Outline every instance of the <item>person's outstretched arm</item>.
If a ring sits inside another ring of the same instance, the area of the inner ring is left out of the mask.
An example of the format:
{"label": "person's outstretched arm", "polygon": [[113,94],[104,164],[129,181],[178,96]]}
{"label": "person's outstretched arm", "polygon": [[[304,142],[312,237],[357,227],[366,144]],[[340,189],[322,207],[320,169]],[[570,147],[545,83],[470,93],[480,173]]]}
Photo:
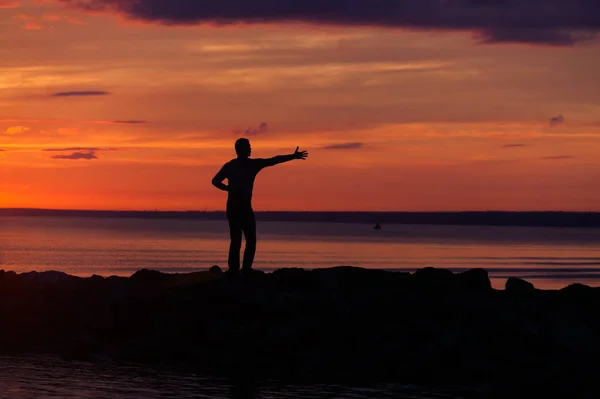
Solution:
{"label": "person's outstretched arm", "polygon": [[298,146],[293,154],[285,155],[281,155],[266,159],[264,159],[264,166],[273,166],[282,163],[297,159],[305,160],[308,156],[307,151],[300,151]]}
{"label": "person's outstretched arm", "polygon": [[229,189],[228,185],[224,184],[223,181],[227,177],[225,171],[225,166],[223,166],[220,171],[216,174],[212,181],[212,184],[217,188],[224,191],[229,191]]}

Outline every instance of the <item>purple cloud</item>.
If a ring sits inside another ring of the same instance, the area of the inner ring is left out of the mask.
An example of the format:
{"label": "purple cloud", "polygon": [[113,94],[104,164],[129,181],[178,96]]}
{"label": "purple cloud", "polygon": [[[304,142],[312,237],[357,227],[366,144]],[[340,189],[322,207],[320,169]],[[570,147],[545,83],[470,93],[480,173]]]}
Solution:
{"label": "purple cloud", "polygon": [[43,149],[42,151],[51,152],[55,152],[74,151],[117,151],[117,149],[115,148],[108,148],[88,147],[71,147],[67,148],[55,148]]}
{"label": "purple cloud", "polygon": [[552,117],[550,120],[550,125],[552,126],[556,126],[561,124],[564,123],[565,119],[566,118],[562,115],[557,115],[559,116]]}
{"label": "purple cloud", "polygon": [[61,97],[82,96],[100,96],[112,94],[110,92],[102,91],[67,91],[65,92],[60,92],[54,93],[50,96],[55,97]]}
{"label": "purple cloud", "polygon": [[114,120],[116,121],[112,121],[112,123],[117,124],[145,124],[150,122],[143,120]]}
{"label": "purple cloud", "polygon": [[322,147],[322,149],[339,150],[361,149],[364,148],[364,143],[358,142],[346,142],[348,143],[344,143],[334,144]]}
{"label": "purple cloud", "polygon": [[220,25],[241,23],[306,22],[316,24],[395,27],[417,29],[459,30],[478,33],[483,42],[489,43],[506,42],[519,42],[550,45],[570,45],[595,38],[600,30],[600,3],[596,0],[371,0],[222,0],[218,1],[208,0],[59,0],[64,3],[89,11],[115,11],[132,18],[169,25],[186,24],[213,24]]}
{"label": "purple cloud", "polygon": [[77,151],[67,155],[54,155],[49,158],[63,160],[86,160],[99,159],[94,151],[87,152],[83,152]]}
{"label": "purple cloud", "polygon": [[571,155],[560,155],[558,156],[546,156],[541,158],[541,159],[550,160],[558,160],[571,159],[575,157]]}
{"label": "purple cloud", "polygon": [[267,132],[268,132],[268,126],[266,122],[262,122],[258,127],[259,128],[249,128],[244,131],[245,136],[254,136],[259,134],[263,134]]}
{"label": "purple cloud", "polygon": [[103,151],[117,151],[117,149],[113,148],[80,147],[71,147],[69,148],[58,148],[44,149],[41,151],[50,152],[70,152],[70,154],[59,154],[50,156],[51,159],[64,160],[89,160],[98,159],[97,153]]}

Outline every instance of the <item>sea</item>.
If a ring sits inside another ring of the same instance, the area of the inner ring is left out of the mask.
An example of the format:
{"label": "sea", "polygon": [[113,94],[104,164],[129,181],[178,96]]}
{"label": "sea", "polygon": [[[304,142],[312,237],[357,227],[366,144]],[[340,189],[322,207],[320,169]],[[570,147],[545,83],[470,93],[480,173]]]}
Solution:
{"label": "sea", "polygon": [[214,399],[363,399],[456,398],[472,398],[480,396],[478,390],[462,387],[436,388],[402,384],[382,383],[367,385],[296,384],[276,380],[256,381],[244,381],[215,378],[196,374],[192,372],[165,368],[154,368],[146,365],[130,364],[93,363],[77,361],[66,361],[50,357],[38,356],[0,357],[0,398],[7,399],[116,399],[171,399],[175,398]]}
{"label": "sea", "polygon": [[[437,267],[459,272],[475,268],[487,269],[494,289],[503,289],[508,277],[515,276],[526,279],[540,289],[559,289],[574,283],[600,286],[600,229],[584,228],[413,225],[385,224],[378,230],[371,224],[349,223],[288,222],[258,221],[258,243],[255,268],[269,272],[284,267],[299,267],[307,269],[348,266],[409,272],[426,267]],[[184,273],[206,270],[216,264],[226,269],[229,240],[227,221],[126,218],[75,217],[0,216],[0,270],[22,272],[55,270],[79,276],[129,276],[143,268],[170,273]],[[148,366],[74,362],[52,357],[26,356],[0,357],[0,398],[16,399],[27,398],[222,398],[230,399],[249,398],[444,398],[477,397],[465,390],[438,389],[406,385],[383,384],[368,386],[324,385],[301,386],[273,381],[255,382],[250,386],[180,371],[152,369]]]}
{"label": "sea", "polygon": [[[290,222],[257,221],[258,244],[254,267],[267,272],[281,268],[294,267],[309,269],[348,266],[409,272],[426,267],[443,268],[458,272],[480,267],[487,270],[494,288],[502,289],[510,275],[525,279],[542,289],[559,289],[575,282],[600,287],[600,228],[419,225],[385,224],[377,231],[372,224],[349,223]],[[0,216],[0,269],[20,272],[55,270],[78,276],[129,276],[143,268],[170,273],[185,273],[206,270],[215,264],[226,269],[229,243],[228,222],[219,220],[74,217]]]}

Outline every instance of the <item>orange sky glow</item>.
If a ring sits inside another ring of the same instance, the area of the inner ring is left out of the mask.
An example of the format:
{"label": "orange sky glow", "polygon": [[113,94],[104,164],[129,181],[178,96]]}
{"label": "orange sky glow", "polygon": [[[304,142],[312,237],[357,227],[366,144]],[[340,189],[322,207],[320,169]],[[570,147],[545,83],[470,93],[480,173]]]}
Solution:
{"label": "orange sky glow", "polygon": [[29,207],[62,209],[223,210],[226,196],[209,182],[222,164],[234,157],[233,142],[240,137],[250,138],[255,158],[290,153],[298,146],[310,152],[308,160],[291,162],[262,171],[255,181],[254,210],[458,211],[463,210],[600,210],[600,40],[567,46],[476,42],[473,32],[419,31],[390,28],[280,24],[170,26],[133,20],[112,13],[84,12],[55,1],[1,1],[0,7],[0,207]]}

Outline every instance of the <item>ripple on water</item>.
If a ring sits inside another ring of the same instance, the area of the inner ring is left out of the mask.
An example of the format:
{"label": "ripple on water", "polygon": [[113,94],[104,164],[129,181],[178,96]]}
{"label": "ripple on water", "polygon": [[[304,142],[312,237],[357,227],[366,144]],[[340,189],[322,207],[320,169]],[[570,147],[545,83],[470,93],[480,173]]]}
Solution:
{"label": "ripple on water", "polygon": [[180,398],[219,399],[326,398],[360,399],[367,398],[456,398],[467,397],[466,393],[451,391],[444,391],[392,384],[369,387],[354,387],[338,385],[295,385],[266,381],[254,384],[235,385],[226,380],[208,377],[188,372],[178,372],[133,365],[127,366],[104,363],[93,363],[66,361],[54,358],[28,356],[26,357],[0,357],[0,398],[7,399],[56,398],[92,398],[97,399],[110,398],[139,399]]}

